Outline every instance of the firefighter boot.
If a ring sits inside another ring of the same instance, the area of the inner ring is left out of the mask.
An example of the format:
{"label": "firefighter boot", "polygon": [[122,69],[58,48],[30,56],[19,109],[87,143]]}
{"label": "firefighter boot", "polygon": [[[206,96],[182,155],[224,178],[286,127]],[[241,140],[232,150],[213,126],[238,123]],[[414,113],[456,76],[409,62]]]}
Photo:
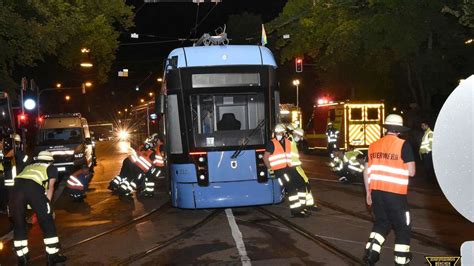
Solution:
{"label": "firefighter boot", "polygon": [[374,266],[375,264],[379,259],[380,253],[377,252],[371,249],[366,249],[365,252],[363,259],[364,265],[369,266]]}
{"label": "firefighter boot", "polygon": [[56,254],[47,254],[47,265],[50,266],[55,265],[59,263],[65,262],[67,259],[67,257],[59,253],[54,253]]}
{"label": "firefighter boot", "polygon": [[18,266],[23,266],[28,265],[29,260],[29,256],[28,255],[25,255],[17,257],[18,261],[18,265],[17,263]]}

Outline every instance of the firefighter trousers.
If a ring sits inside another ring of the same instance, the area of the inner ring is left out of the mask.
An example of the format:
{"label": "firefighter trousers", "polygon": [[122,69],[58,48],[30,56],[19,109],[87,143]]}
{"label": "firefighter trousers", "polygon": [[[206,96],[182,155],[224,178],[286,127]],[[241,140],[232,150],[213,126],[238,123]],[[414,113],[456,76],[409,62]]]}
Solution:
{"label": "firefighter trousers", "polygon": [[[315,206],[315,204],[311,189],[311,185],[309,179],[301,166],[297,166],[296,169],[297,173],[299,174],[305,185],[306,189],[306,194],[304,197],[304,205],[309,208]],[[301,202],[303,203],[302,197],[300,197]]]}
{"label": "firefighter trousers", "polygon": [[278,179],[280,183],[285,189],[288,195],[289,205],[290,203],[290,209],[293,214],[302,212],[304,210],[305,206],[301,200],[300,202],[300,198],[306,197],[306,185],[303,179],[299,174],[295,167],[289,167],[279,170],[275,170],[275,175]]}
{"label": "firefighter trousers", "polygon": [[379,258],[382,244],[392,227],[395,233],[395,243],[394,252],[396,265],[407,265],[411,259],[410,250],[411,226],[410,215],[406,195],[402,195],[383,191],[374,190],[371,192],[372,202],[372,209],[374,217],[374,224],[366,248],[365,260],[371,263],[375,263]]}
{"label": "firefighter trousers", "polygon": [[11,192],[16,197],[11,197],[9,204],[12,217],[14,232],[14,247],[18,257],[26,256],[28,254],[26,213],[27,205],[30,205],[37,216],[38,222],[42,231],[47,254],[56,254],[59,250],[59,243],[53,218],[53,213],[49,201],[46,196],[44,188],[32,180],[17,178]]}

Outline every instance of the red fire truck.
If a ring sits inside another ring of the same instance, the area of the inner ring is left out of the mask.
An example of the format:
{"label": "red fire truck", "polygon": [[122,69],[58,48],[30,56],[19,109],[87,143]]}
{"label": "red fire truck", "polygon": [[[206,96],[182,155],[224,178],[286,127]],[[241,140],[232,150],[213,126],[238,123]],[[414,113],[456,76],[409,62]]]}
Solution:
{"label": "red fire truck", "polygon": [[350,101],[336,102],[324,100],[319,102],[314,106],[312,115],[307,125],[305,132],[306,145],[308,149],[327,149],[327,138],[326,133],[328,124],[330,121],[339,132],[338,142],[337,144],[340,149],[346,150],[349,145],[359,149],[367,149],[370,144],[381,138],[383,134],[383,130],[382,126],[384,122],[385,113],[383,101],[373,102],[354,102]]}

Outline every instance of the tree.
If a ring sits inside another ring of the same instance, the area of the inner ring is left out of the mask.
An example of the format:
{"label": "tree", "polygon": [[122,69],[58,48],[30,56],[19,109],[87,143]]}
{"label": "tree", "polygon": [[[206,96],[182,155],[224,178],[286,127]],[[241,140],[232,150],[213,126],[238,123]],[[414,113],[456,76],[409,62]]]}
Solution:
{"label": "tree", "polygon": [[318,75],[325,85],[332,88],[344,88],[346,97],[351,88],[355,88],[356,95],[361,96],[365,99],[386,97],[399,98],[406,92],[409,96],[406,102],[414,102],[423,107],[429,109],[431,96],[446,88],[454,88],[453,83],[458,81],[460,73],[467,68],[469,53],[464,44],[466,33],[456,22],[442,14],[443,0],[373,0],[367,1],[355,0],[323,1],[289,0],[282,13],[271,24],[270,31],[278,36],[290,34],[291,40],[279,40],[276,44],[276,48],[281,50],[282,60],[291,60],[297,56],[305,55],[314,61]]}
{"label": "tree", "polygon": [[78,68],[81,60],[81,47],[87,47],[91,49],[89,55],[94,64],[93,70],[98,82],[106,81],[107,74],[115,57],[120,31],[124,31],[133,25],[133,17],[132,8],[128,6],[121,0],[51,0],[47,1],[35,0],[0,0],[0,51],[0,84],[2,90],[7,86],[11,86],[12,82],[11,76],[13,71],[21,67],[35,66],[38,62],[50,57],[55,57],[61,65],[69,69]]}

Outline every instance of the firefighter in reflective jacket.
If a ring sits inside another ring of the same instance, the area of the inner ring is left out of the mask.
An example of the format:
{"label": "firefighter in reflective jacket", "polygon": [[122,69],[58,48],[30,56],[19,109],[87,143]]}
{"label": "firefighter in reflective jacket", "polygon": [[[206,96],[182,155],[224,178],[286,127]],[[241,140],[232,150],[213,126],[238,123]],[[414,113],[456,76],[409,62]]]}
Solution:
{"label": "firefighter in reflective jacket", "polygon": [[427,122],[423,122],[422,124],[421,122],[421,127],[424,131],[424,135],[423,135],[419,151],[420,156],[423,162],[426,177],[429,178],[433,178],[434,174],[432,158],[433,133],[433,132],[430,128]]}
{"label": "firefighter in reflective jacket", "polygon": [[411,259],[410,250],[410,235],[411,231],[410,222],[410,215],[407,203],[407,196],[409,177],[415,176],[415,160],[413,151],[409,143],[397,137],[400,133],[409,130],[403,124],[403,118],[398,115],[392,114],[387,116],[384,126],[387,130],[386,135],[369,146],[368,157],[368,162],[364,171],[364,181],[367,192],[367,204],[372,207],[374,218],[374,224],[367,243],[363,260],[368,265],[374,265],[379,259],[381,248],[389,231],[393,228],[395,232],[395,245],[394,249],[395,265],[408,265]]}
{"label": "firefighter in reflective jacket", "polygon": [[139,151],[132,150],[132,154],[127,158],[124,161],[119,175],[117,176],[110,182],[109,187],[112,191],[117,191],[122,195],[127,196],[131,196],[131,194],[139,189],[142,190],[144,196],[152,196],[154,192],[154,188],[155,184],[152,176],[159,176],[161,169],[164,165],[164,161],[160,152],[156,152],[155,148],[158,142],[160,141],[157,134],[154,134],[146,140],[142,146],[137,150]]}
{"label": "firefighter in reflective jacket", "polygon": [[[23,150],[23,147],[21,142],[21,138],[19,134],[13,134],[13,142],[9,145],[1,145],[7,148],[3,151],[2,149],[2,162],[1,171],[3,171],[4,177],[4,181],[3,179],[5,190],[4,195],[0,195],[5,198],[3,200],[7,203],[11,188],[14,186],[14,182],[16,175],[24,169],[25,165],[29,162],[29,158]],[[4,207],[5,206],[0,206],[3,210]]]}
{"label": "firefighter in reflective jacket", "polygon": [[59,253],[60,246],[53,218],[50,202],[52,198],[54,190],[54,186],[58,173],[56,168],[52,165],[53,157],[49,151],[41,151],[38,156],[35,163],[27,166],[20,174],[16,176],[14,187],[12,189],[12,193],[16,197],[11,197],[9,203],[14,229],[14,249],[18,258],[19,265],[27,265],[29,257],[27,230],[25,215],[27,205],[30,205],[37,216],[40,227],[43,233],[48,265],[52,265],[66,261],[66,257]]}
{"label": "firefighter in reflective jacket", "polygon": [[274,132],[275,136],[269,143],[266,148],[263,159],[267,168],[274,172],[275,175],[278,179],[280,185],[284,187],[288,195],[291,213],[293,217],[305,217],[309,215],[309,213],[305,211],[306,205],[302,203],[306,201],[306,186],[303,180],[293,164],[292,156],[297,154],[292,152],[292,143],[289,139],[285,137],[285,126],[280,124],[275,127]]}
{"label": "firefighter in reflective jacket", "polygon": [[300,200],[301,204],[304,204],[306,212],[315,211],[319,211],[320,209],[315,203],[312,193],[311,189],[311,185],[308,178],[303,169],[301,165],[302,164],[299,158],[298,143],[302,141],[304,137],[304,132],[302,128],[297,128],[292,131],[291,139],[292,143],[291,151],[292,149],[292,166],[297,168],[296,170],[305,183],[306,188],[305,195],[299,192]]}
{"label": "firefighter in reflective jacket", "polygon": [[341,172],[341,176],[338,180],[344,183],[348,183],[353,182],[357,179],[362,179],[364,168],[365,161],[365,157],[363,153],[359,150],[349,146],[347,151],[344,153],[343,160],[343,168]]}
{"label": "firefighter in reflective jacket", "polygon": [[91,179],[92,174],[91,176],[90,168],[85,164],[84,164],[81,169],[80,169],[76,171],[70,175],[67,181],[67,187],[69,192],[69,196],[73,199],[77,201],[83,201],[83,200],[86,196],[85,194],[88,188],[89,183]]}
{"label": "firefighter in reflective jacket", "polygon": [[338,150],[337,143],[339,135],[339,131],[335,128],[332,122],[329,122],[328,124],[326,133],[327,137],[327,150],[330,156],[330,158],[334,158],[334,154],[333,152]]}

